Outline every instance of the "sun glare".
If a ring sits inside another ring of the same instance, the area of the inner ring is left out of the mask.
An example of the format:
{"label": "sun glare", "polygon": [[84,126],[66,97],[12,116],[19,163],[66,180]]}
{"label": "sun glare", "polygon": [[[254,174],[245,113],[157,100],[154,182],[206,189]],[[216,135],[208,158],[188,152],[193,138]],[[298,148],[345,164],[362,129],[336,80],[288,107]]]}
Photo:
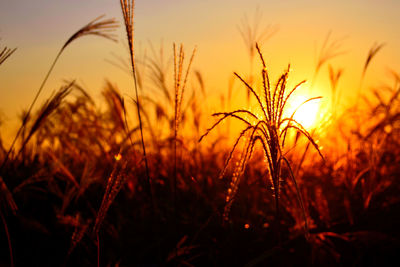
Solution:
{"label": "sun glare", "polygon": [[295,95],[289,100],[288,107],[285,114],[289,117],[295,112],[294,119],[302,125],[305,129],[310,130],[314,128],[318,121],[318,118],[321,118],[320,114],[321,110],[321,99],[314,99],[305,103],[303,103],[312,97],[302,94],[304,95],[298,94],[300,95]]}

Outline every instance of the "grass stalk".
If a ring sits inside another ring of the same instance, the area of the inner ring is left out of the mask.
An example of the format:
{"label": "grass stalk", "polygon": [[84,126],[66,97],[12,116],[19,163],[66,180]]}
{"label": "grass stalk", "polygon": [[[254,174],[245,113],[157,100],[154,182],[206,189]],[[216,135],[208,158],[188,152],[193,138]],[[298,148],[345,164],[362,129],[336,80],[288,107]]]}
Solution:
{"label": "grass stalk", "polygon": [[[174,165],[173,188],[173,198],[174,212],[176,231],[177,233],[178,227],[178,196],[177,192],[178,174],[178,151],[177,153],[178,141],[179,127],[181,120],[182,105],[183,101],[184,93],[190,69],[196,50],[194,49],[186,70],[185,74],[183,70],[184,60],[185,55],[182,43],[179,48],[179,52],[177,52],[177,48],[175,43],[173,44],[174,60],[174,87],[175,91],[174,104],[174,143],[173,147],[174,155]],[[175,247],[175,256],[178,257],[178,247]],[[179,157],[179,161],[182,159]]]}
{"label": "grass stalk", "polygon": [[[266,159],[268,172],[268,177],[271,181],[273,194],[275,199],[276,219],[276,226],[278,230],[278,241],[280,244],[280,225],[279,221],[280,215],[280,195],[283,165],[283,161],[288,169],[296,187],[299,203],[304,219],[306,220],[305,211],[300,192],[289,162],[286,158],[284,152],[285,138],[289,130],[294,129],[307,138],[310,144],[312,144],[323,160],[323,157],[318,146],[313,139],[311,134],[298,122],[293,118],[298,109],[294,111],[290,117],[284,117],[283,114],[289,99],[292,94],[305,81],[301,82],[287,93],[287,81],[290,68],[282,74],[274,88],[271,86],[267,71],[266,64],[258,44],[255,45],[258,52],[262,65],[262,70],[261,72],[263,83],[262,91],[263,95],[257,94],[255,89],[239,75],[235,73],[237,77],[245,86],[251,95],[257,100],[258,108],[261,112],[258,114],[248,110],[240,109],[230,112],[221,112],[212,114],[215,116],[220,117],[206,132],[200,139],[200,140],[219,124],[227,118],[234,118],[244,123],[246,127],[240,134],[230,152],[222,173],[224,173],[228,165],[233,160],[233,154],[241,139],[245,142],[244,148],[241,153],[241,157],[235,168],[226,199],[226,203],[223,216],[224,220],[229,220],[228,216],[234,199],[237,192],[241,177],[253,153],[256,142],[260,143]],[[308,102],[320,98],[314,97],[303,102],[300,106]],[[308,235],[308,225],[305,221],[305,234]]]}
{"label": "grass stalk", "polygon": [[23,118],[22,123],[22,124],[18,130],[12,142],[10,147],[7,152],[6,156],[0,168],[0,172],[1,172],[9,159],[11,152],[12,152],[18,138],[21,133],[25,128],[27,123],[27,121],[38,98],[43,89],[43,88],[47,81],[50,75],[53,70],[56,63],[61,55],[63,49],[61,49],[56,56],[51,65],[35,96],[33,100]]}
{"label": "grass stalk", "polygon": [[8,161],[11,154],[13,150],[17,140],[19,136],[26,126],[28,118],[29,118],[34,106],[36,103],[48,79],[60,57],[63,52],[68,46],[71,43],[75,40],[83,36],[88,35],[94,35],[101,36],[108,39],[115,41],[114,37],[109,33],[117,27],[117,25],[114,19],[102,20],[100,19],[104,16],[100,16],[89,23],[76,32],[66,41],[57,54],[45,76],[39,88],[22,121],[22,124],[19,128],[6,155],[0,168],[0,173],[2,172],[4,167]]}
{"label": "grass stalk", "polygon": [[14,263],[13,252],[12,247],[11,240],[8,228],[7,223],[4,216],[0,208],[0,216],[4,225],[4,228],[6,235],[8,243],[9,252],[10,258],[10,266],[13,267],[14,267]]}
{"label": "grass stalk", "polygon": [[359,104],[359,100],[361,97],[361,92],[363,84],[366,74],[368,68],[372,60],[376,55],[385,45],[385,43],[374,43],[368,52],[368,54],[366,60],[365,60],[361,76],[359,86],[357,91],[356,104],[357,109]]}
{"label": "grass stalk", "polygon": [[[248,51],[249,55],[249,72],[248,76],[247,81],[250,85],[253,85],[254,81],[253,65],[255,56],[257,51],[254,45],[256,43],[261,44],[269,40],[279,29],[278,25],[271,25],[263,26],[261,25],[263,17],[263,15],[258,6],[252,16],[252,20],[245,14],[237,28]],[[247,103],[249,106],[250,97],[250,93],[251,92],[247,91]]]}
{"label": "grass stalk", "polygon": [[345,54],[345,51],[341,50],[341,43],[343,39],[341,39],[331,40],[332,31],[329,31],[318,53],[317,58],[316,65],[311,83],[310,89],[311,88],[312,88],[316,81],[318,75],[322,67],[328,62],[337,57],[341,55]]}
{"label": "grass stalk", "polygon": [[181,120],[182,107],[184,92],[186,85],[191,66],[193,61],[196,49],[194,49],[186,70],[186,73],[183,72],[184,54],[183,46],[181,43],[178,54],[175,43],[173,46],[174,54],[174,86],[175,90],[174,107],[174,198],[175,205],[176,203],[177,179],[177,166],[178,162],[177,153],[177,147],[178,139],[179,127]]}
{"label": "grass stalk", "polygon": [[130,62],[132,71],[132,75],[134,83],[134,87],[136,99],[135,103],[136,103],[137,112],[139,123],[140,132],[142,149],[145,167],[147,188],[147,191],[150,198],[153,212],[154,212],[155,205],[150,178],[146,149],[143,131],[143,125],[140,108],[141,110],[140,100],[138,92],[138,85],[136,71],[135,67],[134,50],[134,0],[120,0],[120,4],[123,15],[125,28],[129,47],[130,57]]}
{"label": "grass stalk", "polygon": [[96,236],[97,254],[97,267],[100,267],[100,244],[99,233],[97,233]]}

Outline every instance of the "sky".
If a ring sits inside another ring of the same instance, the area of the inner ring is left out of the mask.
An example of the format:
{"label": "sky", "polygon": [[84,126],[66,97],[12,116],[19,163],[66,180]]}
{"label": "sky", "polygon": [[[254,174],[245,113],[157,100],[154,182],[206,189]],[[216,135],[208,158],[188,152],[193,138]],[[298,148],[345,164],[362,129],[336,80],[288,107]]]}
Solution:
{"label": "sky", "polygon": [[[344,68],[343,77],[339,85],[344,94],[351,98],[359,84],[362,67],[369,49],[376,42],[385,44],[370,66],[364,83],[370,87],[379,86],[390,81],[389,70],[400,71],[400,45],[399,18],[400,0],[341,0],[331,1],[309,0],[201,0],[137,0],[135,4],[135,48],[138,59],[150,54],[150,44],[157,48],[162,44],[166,53],[172,53],[172,42],[183,43],[187,54],[197,47],[193,68],[202,73],[209,99],[218,99],[227,92],[228,83],[234,71],[247,75],[250,71],[248,51],[237,29],[245,15],[250,18],[254,17],[257,8],[262,14],[260,27],[271,25],[278,30],[271,38],[261,44],[273,81],[291,63],[293,82],[312,79],[315,67],[318,49],[330,31],[332,40],[338,40],[343,54],[329,62],[335,69]],[[122,24],[119,0],[2,0],[0,4],[0,49],[5,46],[18,49],[0,68],[0,110],[7,123],[1,127],[14,128],[13,123],[22,110],[28,107],[58,50],[73,33],[97,16],[104,14],[109,18],[115,18]],[[98,100],[101,96],[101,91],[107,79],[118,86],[125,96],[133,96],[132,84],[129,76],[108,61],[116,61],[116,56],[128,59],[122,26],[117,34],[119,43],[94,37],[84,37],[71,44],[62,55],[37,104],[41,103],[55,90],[62,86],[64,80],[75,80],[86,88]],[[315,80],[314,93],[326,96],[330,94],[326,65]],[[258,70],[259,64],[256,58],[253,71]]]}

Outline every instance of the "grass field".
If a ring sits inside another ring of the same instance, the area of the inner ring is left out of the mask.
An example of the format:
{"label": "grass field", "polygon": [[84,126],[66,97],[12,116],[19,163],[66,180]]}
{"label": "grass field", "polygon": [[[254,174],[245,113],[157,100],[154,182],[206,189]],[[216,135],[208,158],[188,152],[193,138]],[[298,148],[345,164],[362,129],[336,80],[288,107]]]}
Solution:
{"label": "grass field", "polygon": [[[172,61],[163,61],[165,50],[156,51],[144,62],[136,62],[135,51],[133,1],[121,0],[122,26],[126,33],[128,63],[123,66],[131,78],[131,96],[126,96],[110,81],[104,86],[102,104],[97,103],[82,85],[75,81],[67,81],[41,105],[37,100],[65,50],[88,35],[98,36],[99,42],[115,40],[116,20],[100,17],[85,25],[69,38],[60,49],[41,84],[37,88],[37,94],[20,118],[19,126],[12,141],[1,139],[7,129],[1,126],[0,145],[0,266],[395,266],[399,265],[400,233],[400,74],[393,70],[383,87],[373,88],[365,83],[369,68],[386,44],[376,43],[360,63],[362,76],[353,78],[359,83],[358,89],[339,87],[344,68],[334,68],[329,62],[342,53],[338,43],[329,33],[320,47],[313,78],[309,81],[292,79],[290,65],[277,76],[272,76],[262,48],[262,41],[273,35],[277,29],[271,27],[260,37],[254,31],[254,25],[243,24],[238,27],[247,46],[250,62],[256,66],[247,73],[234,73],[234,79],[221,99],[220,108],[210,117],[205,104],[209,97],[204,76],[191,66],[198,55],[182,45],[171,44]],[[304,87],[312,89],[315,79],[324,74],[323,69],[327,69],[331,95],[326,99],[310,94],[303,94]],[[0,72],[18,50],[4,46],[2,40],[0,51]],[[347,106],[343,104],[342,90],[355,90],[358,97]],[[239,103],[231,103],[233,82],[243,96]],[[143,82],[142,66],[147,68],[151,83]]]}

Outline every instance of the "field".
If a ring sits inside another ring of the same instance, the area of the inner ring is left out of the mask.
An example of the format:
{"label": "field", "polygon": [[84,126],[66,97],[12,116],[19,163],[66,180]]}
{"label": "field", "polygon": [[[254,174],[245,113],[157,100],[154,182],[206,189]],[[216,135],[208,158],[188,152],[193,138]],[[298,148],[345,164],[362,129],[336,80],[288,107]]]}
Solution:
{"label": "field", "polygon": [[[0,126],[0,266],[398,266],[400,246],[400,74],[392,70],[381,87],[373,88],[367,84],[369,71],[385,44],[375,43],[359,64],[361,75],[353,78],[358,83],[356,100],[344,105],[343,88],[339,86],[344,69],[334,67],[329,63],[343,52],[331,32],[321,42],[312,81],[292,80],[290,65],[277,76],[271,73],[262,43],[254,32],[254,25],[240,24],[239,31],[247,45],[249,60],[255,66],[247,73],[233,72],[232,79],[220,99],[219,108],[210,116],[206,106],[209,90],[201,72],[192,67],[201,47],[190,50],[173,43],[171,61],[162,60],[167,49],[152,49],[153,53],[145,62],[136,59],[133,2],[121,0],[122,25],[106,17],[97,17],[70,36],[62,46],[37,89],[35,97],[19,118],[19,126],[11,140],[4,140],[6,128]],[[96,36],[100,43],[116,40],[114,33],[119,26],[126,32],[126,64],[114,63],[125,70],[131,79],[130,96],[123,94],[110,80],[102,91],[103,99],[101,104],[94,100],[83,85],[76,81],[67,81],[42,104],[38,100],[66,50],[89,35]],[[301,94],[307,86],[312,89],[315,80],[324,74],[327,69],[330,95],[327,99],[311,94]],[[0,72],[19,50],[4,46],[6,40],[2,40],[0,50]],[[267,39],[275,33],[272,26],[263,37]],[[234,93],[242,95],[241,101],[231,101]],[[144,67],[151,82],[144,82]]]}

